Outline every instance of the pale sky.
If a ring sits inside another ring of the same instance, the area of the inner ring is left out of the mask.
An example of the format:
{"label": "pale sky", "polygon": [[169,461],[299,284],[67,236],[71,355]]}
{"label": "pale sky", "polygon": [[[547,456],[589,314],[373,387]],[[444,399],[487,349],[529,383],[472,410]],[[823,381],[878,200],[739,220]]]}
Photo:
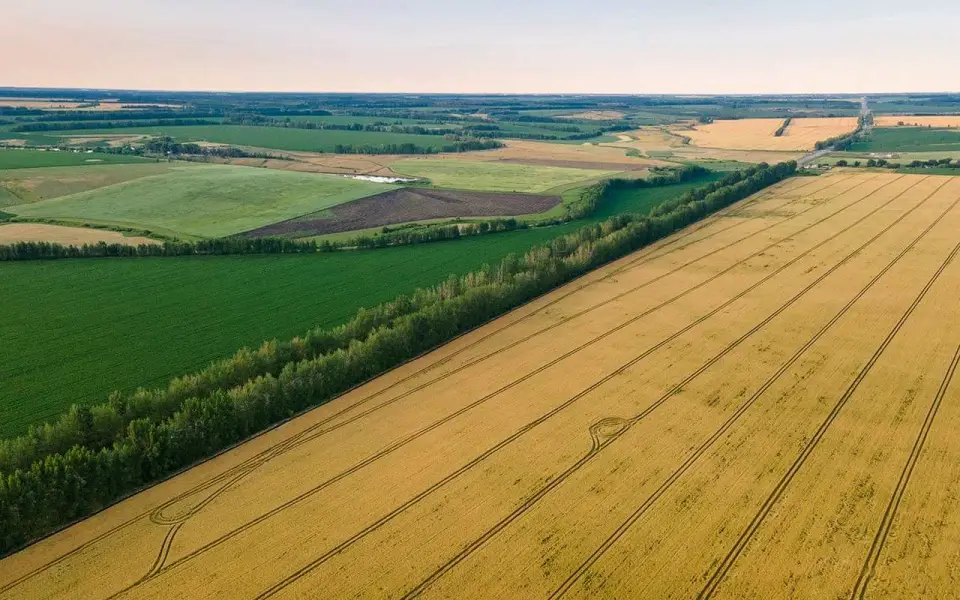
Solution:
{"label": "pale sky", "polygon": [[0,0],[0,86],[189,90],[504,93],[794,93],[933,91],[960,91],[960,58],[956,41],[960,32],[960,2],[949,0],[844,2],[836,0],[785,2],[674,0],[406,0]]}

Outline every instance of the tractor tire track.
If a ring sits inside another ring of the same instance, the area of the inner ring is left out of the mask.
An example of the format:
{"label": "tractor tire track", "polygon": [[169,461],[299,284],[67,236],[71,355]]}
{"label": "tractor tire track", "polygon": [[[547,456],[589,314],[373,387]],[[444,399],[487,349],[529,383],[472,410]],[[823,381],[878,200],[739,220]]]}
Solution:
{"label": "tractor tire track", "polygon": [[[256,519],[171,564],[169,569],[192,559],[266,519],[304,500],[392,452],[487,401],[592,345],[714,280],[760,254],[807,230],[811,229],[846,209],[858,204],[900,178],[897,178],[811,225],[795,232],[791,236],[771,244],[694,287],[638,315],[546,364],[452,414],[401,440],[356,465]],[[831,240],[827,239],[777,270],[724,304],[651,348],[645,356],[693,328],[788,267],[810,252]],[[352,422],[386,405],[384,404],[327,429],[297,440],[298,444],[306,443]],[[853,227],[902,196],[911,187],[869,213],[842,231]],[[426,387],[429,383],[390,401],[391,403]]]}
{"label": "tractor tire track", "polygon": [[[558,486],[596,456],[604,448],[689,384],[741,343],[758,331],[852,258],[860,253],[933,196],[940,187],[923,200],[904,213],[896,220],[825,272],[770,316],[750,330],[730,346],[710,360],[668,391],[640,414],[626,420],[628,424],[612,435],[600,445],[596,445],[576,463],[554,478],[547,484],[505,518],[438,569],[405,595],[404,599],[416,597],[497,534],[529,510],[550,491]],[[770,384],[786,371],[789,365],[785,365],[778,370]],[[890,265],[888,269],[907,253],[905,249]],[[837,318],[838,319],[853,305],[852,301]],[[792,364],[795,358],[791,357],[788,363]],[[918,240],[927,234],[927,229]],[[799,260],[803,254],[792,261]],[[552,597],[558,596],[556,591]]]}
{"label": "tractor tire track", "polygon": [[928,233],[929,228],[917,238],[889,263],[852,299],[826,324],[812,337],[746,401],[702,444],[647,498],[629,518],[625,521],[582,563],[578,567],[550,597],[551,599],[563,597],[581,576],[602,557],[686,472],[728,431],[737,423],[742,415],[811,347],[837,323],[854,305]]}
{"label": "tractor tire track", "polygon": [[[258,599],[272,596],[330,558],[342,552],[355,542],[394,518],[430,494],[464,473],[535,427],[541,424],[628,369],[653,352],[740,298],[763,282],[773,277],[769,277],[745,290],[720,307],[685,328],[654,346],[536,420],[526,425],[510,436],[489,449],[456,471],[391,512],[271,588],[259,595]],[[701,374],[795,302],[829,274],[828,272],[763,321],[724,350],[639,415],[629,420],[628,426],[599,441],[595,446],[598,451],[610,444],[631,426],[648,415],[663,403],[678,390]],[[902,196],[908,190],[905,190],[887,204]],[[556,485],[553,481],[549,485],[551,490]],[[583,457],[589,460],[593,454]],[[830,272],[840,267],[836,265]],[[784,270],[786,265],[776,272]],[[821,245],[831,240],[825,240]],[[916,206],[909,211],[915,210]]]}
{"label": "tractor tire track", "polygon": [[[260,464],[296,446],[297,439],[312,430],[325,424],[377,396],[423,373],[444,364],[457,355],[495,335],[546,309],[573,294],[631,268],[637,267],[693,245],[748,222],[741,222],[660,254],[653,255],[661,249],[681,241],[694,234],[698,231],[714,224],[718,217],[733,215],[760,201],[764,193],[762,191],[758,196],[739,206],[717,212],[701,222],[701,226],[658,246],[600,279],[588,282],[500,329],[482,337],[440,361],[432,364],[398,381],[351,406],[343,409],[311,427],[242,462],[228,470],[172,498],[161,506],[133,517],[119,524],[51,561],[34,569],[18,578],[0,587],[0,594],[7,592],[40,573],[59,564],[92,546],[138,522],[189,496],[215,486],[225,479],[230,479],[236,476],[238,471],[246,472],[250,463]],[[843,177],[831,182],[816,192],[824,191],[854,177]],[[795,192],[816,183],[820,179],[815,178],[810,182],[790,191]],[[744,241],[766,230],[764,229],[750,234],[731,245]],[[808,212],[804,211],[776,223],[785,223]],[[842,192],[835,197],[839,196],[875,179],[873,178]],[[702,260],[727,247],[725,247],[700,257],[698,260]],[[690,265],[689,263],[668,272],[672,274]],[[435,348],[424,352],[410,361],[415,360],[435,350]],[[366,381],[344,392],[341,396],[367,383]],[[795,202],[798,198],[792,198],[780,206],[785,206]],[[181,474],[186,468],[165,479]]]}
{"label": "tractor tire track", "polygon": [[887,336],[841,397],[766,500],[698,595],[698,600],[706,600],[713,597],[720,584],[772,509],[782,496],[796,475],[817,446],[839,414],[908,319],[960,250],[959,243],[950,254]]}
{"label": "tractor tire track", "polygon": [[960,361],[960,347],[958,347],[923,423],[911,452],[899,478],[898,483],[887,507],[851,594],[851,600],[864,600],[868,587],[875,574],[880,557],[897,514],[903,497],[908,487],[916,465],[923,450],[929,433],[940,409],[943,400],[952,383]]}

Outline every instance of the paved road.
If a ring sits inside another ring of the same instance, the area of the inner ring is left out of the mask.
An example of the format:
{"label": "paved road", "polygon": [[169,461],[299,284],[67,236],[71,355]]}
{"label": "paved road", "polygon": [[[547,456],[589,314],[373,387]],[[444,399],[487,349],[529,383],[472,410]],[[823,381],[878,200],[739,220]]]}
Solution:
{"label": "paved road", "polygon": [[[822,150],[812,152],[797,160],[798,166],[805,166],[834,151],[833,146]],[[867,99],[866,97],[862,97],[860,102],[861,104],[861,117],[866,117],[871,114]],[[869,130],[870,125],[865,125],[864,130]]]}

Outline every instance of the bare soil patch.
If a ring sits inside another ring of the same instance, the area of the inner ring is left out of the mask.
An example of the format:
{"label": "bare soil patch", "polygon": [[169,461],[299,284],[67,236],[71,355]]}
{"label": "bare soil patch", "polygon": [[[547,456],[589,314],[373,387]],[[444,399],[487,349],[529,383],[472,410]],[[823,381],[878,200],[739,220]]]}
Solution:
{"label": "bare soil patch", "polygon": [[278,235],[300,237],[343,232],[423,220],[456,217],[514,216],[544,212],[561,202],[559,197],[522,194],[507,194],[410,188],[403,188],[340,205],[329,210],[270,225],[248,232],[250,237],[274,236]]}

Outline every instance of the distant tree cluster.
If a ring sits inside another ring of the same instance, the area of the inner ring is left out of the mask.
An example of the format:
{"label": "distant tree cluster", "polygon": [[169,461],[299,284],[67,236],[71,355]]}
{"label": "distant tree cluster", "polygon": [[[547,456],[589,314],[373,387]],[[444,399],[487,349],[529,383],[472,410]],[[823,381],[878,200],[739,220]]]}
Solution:
{"label": "distant tree cluster", "polygon": [[787,117],[778,129],[775,131],[774,136],[777,137],[782,137],[791,123],[794,117]]}
{"label": "distant tree cluster", "polygon": [[373,155],[394,154],[416,154],[457,153],[471,151],[495,149],[504,147],[503,143],[496,140],[452,137],[449,142],[440,147],[428,146],[422,146],[412,143],[368,145],[339,144],[335,145],[334,152],[338,154],[369,154]]}
{"label": "distant tree cluster", "polygon": [[795,173],[796,163],[783,163],[775,166],[761,165],[730,179],[730,185],[711,184],[658,207],[650,216],[621,215],[557,238],[520,256],[511,254],[496,267],[487,267],[366,311],[339,328],[313,330],[288,342],[268,342],[257,350],[244,350],[193,375],[175,379],[165,388],[112,394],[105,403],[93,406],[75,406],[54,423],[32,427],[25,436],[0,441],[0,554],[7,553],[56,528],[98,510],[138,488],[223,449],[297,413],[335,398],[346,390],[601,265],[635,251]]}
{"label": "distant tree cluster", "polygon": [[183,155],[204,156],[212,156],[226,158],[250,158],[273,159],[284,159],[284,157],[262,152],[250,152],[233,146],[205,146],[195,143],[186,143],[178,142],[170,137],[162,137],[149,140],[142,147],[142,152],[146,154],[153,154],[179,156]]}
{"label": "distant tree cluster", "polygon": [[173,118],[175,119],[121,120],[104,122],[94,121],[46,122],[31,122],[13,127],[10,131],[19,132],[33,132],[102,129],[131,128],[136,127],[159,127],[205,125],[211,124],[209,119],[201,118]]}
{"label": "distant tree cluster", "polygon": [[858,117],[858,123],[857,127],[853,132],[837,136],[820,141],[815,144],[815,150],[822,150],[830,148],[837,151],[844,151],[849,149],[855,141],[859,140],[866,127],[873,124],[873,114],[869,114]]}

